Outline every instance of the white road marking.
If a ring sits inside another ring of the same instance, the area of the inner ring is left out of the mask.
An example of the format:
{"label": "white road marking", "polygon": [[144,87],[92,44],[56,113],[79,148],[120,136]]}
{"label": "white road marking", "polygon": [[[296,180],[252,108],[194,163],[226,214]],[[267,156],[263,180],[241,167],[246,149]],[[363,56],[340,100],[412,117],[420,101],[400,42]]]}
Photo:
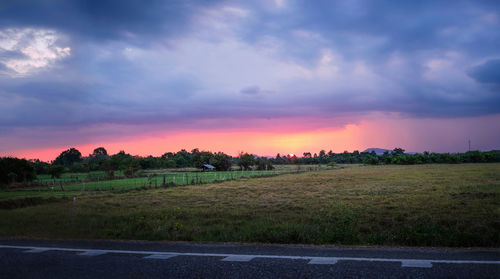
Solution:
{"label": "white road marking", "polygon": [[155,255],[150,255],[143,258],[147,259],[169,259],[173,257],[177,256],[177,254],[153,254]]}
{"label": "white road marking", "polygon": [[242,255],[232,255],[234,256],[229,256],[222,259],[221,261],[231,261],[242,262],[246,262],[250,261],[254,258],[255,258],[254,256]]}
{"label": "white road marking", "polygon": [[403,260],[402,263],[402,267],[412,267],[427,268],[431,268],[432,266],[432,262],[428,260]]}
{"label": "white road marking", "polygon": [[207,253],[191,253],[169,252],[147,251],[121,250],[110,250],[90,249],[70,248],[48,247],[18,246],[5,245],[0,245],[0,248],[11,249],[22,249],[30,251],[34,250],[39,251],[57,251],[80,252],[80,255],[88,255],[92,256],[105,254],[107,253],[148,255],[150,256],[145,258],[154,258],[153,256],[160,258],[163,257],[167,259],[176,256],[197,256],[233,258],[247,259],[252,258],[280,259],[303,260],[309,260],[309,263],[314,264],[330,262],[329,264],[334,264],[340,261],[359,261],[382,262],[400,262],[403,267],[431,267],[433,263],[462,264],[500,264],[500,261],[466,260],[450,260],[416,259],[379,258],[344,257],[326,257],[304,256],[270,255],[231,254]]}
{"label": "white road marking", "polygon": [[316,257],[318,258],[314,258],[309,261],[308,264],[327,264],[332,265],[337,263],[338,261],[338,259],[337,258],[327,257]]}
{"label": "white road marking", "polygon": [[108,253],[108,251],[104,250],[88,250],[83,252],[78,254],[78,255],[85,256],[97,256],[102,255]]}

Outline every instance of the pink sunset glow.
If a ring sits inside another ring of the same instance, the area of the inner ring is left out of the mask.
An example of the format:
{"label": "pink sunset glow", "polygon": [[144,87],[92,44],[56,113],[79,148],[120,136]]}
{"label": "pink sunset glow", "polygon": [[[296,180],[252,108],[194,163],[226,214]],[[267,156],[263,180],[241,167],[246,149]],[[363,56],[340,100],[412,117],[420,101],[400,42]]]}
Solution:
{"label": "pink sunset glow", "polygon": [[[487,150],[500,140],[500,130],[491,128],[500,121],[500,115],[484,117],[449,119],[403,119],[391,117],[379,117],[374,120],[362,120],[356,124],[348,124],[340,128],[319,128],[307,123],[314,123],[316,119],[309,119],[305,121],[293,120],[289,127],[282,125],[275,130],[270,126],[259,128],[233,129],[228,128],[211,130],[170,132],[166,133],[156,132],[143,137],[128,138],[122,141],[98,141],[86,144],[78,145],[55,146],[50,148],[26,149],[3,154],[27,158],[37,158],[47,161],[53,160],[62,151],[70,147],[76,147],[85,155],[92,153],[93,149],[100,146],[105,147],[111,155],[121,150],[134,155],[145,156],[151,155],[159,156],[167,152],[175,152],[181,149],[191,150],[195,148],[212,151],[222,151],[231,155],[235,156],[242,151],[264,156],[275,156],[277,152],[283,155],[291,153],[300,155],[305,152],[318,152],[322,149],[339,153],[345,151],[364,150],[371,147],[376,147],[390,149],[400,147],[412,152],[462,152],[467,150],[469,138],[474,149]],[[324,119],[318,119],[317,122],[324,122]]]}
{"label": "pink sunset glow", "polygon": [[268,156],[282,154],[325,151],[344,152],[374,147],[390,149],[400,147],[410,152],[464,152],[470,139],[474,149],[485,150],[499,149],[500,91],[500,22],[496,6],[486,1],[466,1],[458,6],[435,2],[404,3],[360,1],[224,1],[155,1],[146,5],[140,1],[126,1],[112,9],[99,1],[87,1],[84,6],[70,2],[64,5],[56,1],[34,1],[29,5],[15,0],[0,11],[0,155],[51,160],[68,147],[76,147],[85,155],[101,145],[113,154],[121,150],[143,156],[194,148],[225,152],[234,155],[241,151]]}

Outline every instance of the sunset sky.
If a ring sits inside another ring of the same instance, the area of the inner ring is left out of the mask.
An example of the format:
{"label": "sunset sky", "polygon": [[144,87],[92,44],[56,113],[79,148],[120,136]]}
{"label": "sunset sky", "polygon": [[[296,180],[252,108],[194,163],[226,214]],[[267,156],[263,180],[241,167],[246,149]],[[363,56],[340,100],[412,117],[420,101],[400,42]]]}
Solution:
{"label": "sunset sky", "polygon": [[398,146],[413,152],[465,152],[471,139],[472,148],[482,150],[500,149],[500,1],[376,1],[372,0],[326,1],[259,0],[253,1],[48,1],[2,0],[0,7],[0,155],[51,160],[68,147],[76,147],[86,156],[97,146],[104,146],[110,154],[122,150],[135,155],[160,155],[168,151],[197,148],[236,155],[241,151],[268,156],[291,153],[316,152],[322,149],[338,152],[358,150],[374,147],[392,149]]}

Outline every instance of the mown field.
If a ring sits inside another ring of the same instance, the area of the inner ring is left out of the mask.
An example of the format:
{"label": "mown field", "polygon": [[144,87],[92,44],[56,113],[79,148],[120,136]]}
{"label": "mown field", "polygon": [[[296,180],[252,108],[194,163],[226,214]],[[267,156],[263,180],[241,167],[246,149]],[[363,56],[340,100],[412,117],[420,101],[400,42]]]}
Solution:
{"label": "mown field", "polygon": [[444,246],[473,246],[500,247],[500,163],[491,164],[359,166],[348,168],[238,180],[208,184],[124,192],[97,192],[72,198],[35,201],[32,206],[0,210],[0,236],[12,236],[54,238],[176,240],[199,241],[375,245]]}

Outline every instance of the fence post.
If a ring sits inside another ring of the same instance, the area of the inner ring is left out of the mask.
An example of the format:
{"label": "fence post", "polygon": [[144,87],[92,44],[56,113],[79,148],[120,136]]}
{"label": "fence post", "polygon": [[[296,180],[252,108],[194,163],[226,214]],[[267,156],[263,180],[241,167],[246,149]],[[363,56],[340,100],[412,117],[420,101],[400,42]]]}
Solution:
{"label": "fence post", "polygon": [[75,218],[76,214],[76,196],[74,196],[73,199],[72,217],[72,229],[74,229]]}

